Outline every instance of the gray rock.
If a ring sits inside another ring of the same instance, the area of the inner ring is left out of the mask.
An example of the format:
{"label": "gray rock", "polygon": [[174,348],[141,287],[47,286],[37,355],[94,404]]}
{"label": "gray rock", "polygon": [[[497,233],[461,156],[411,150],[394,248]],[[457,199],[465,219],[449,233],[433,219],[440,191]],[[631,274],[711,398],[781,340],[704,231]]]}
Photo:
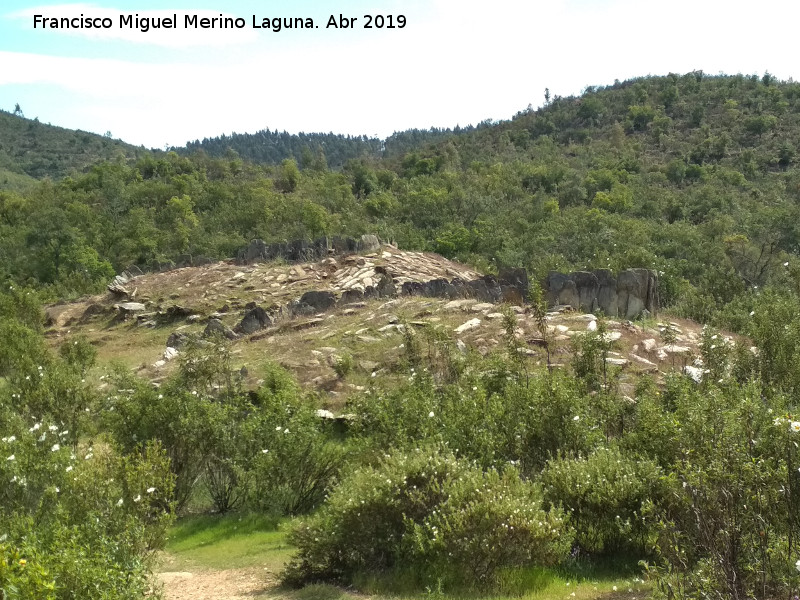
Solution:
{"label": "gray rock", "polygon": [[339,302],[342,305],[354,303],[362,301],[365,297],[365,293],[359,290],[355,289],[350,289],[344,291],[341,296]]}
{"label": "gray rock", "polygon": [[219,319],[210,319],[202,335],[203,339],[214,336],[222,336],[230,340],[236,339],[238,337],[236,333],[228,327],[223,324]]}
{"label": "gray rock", "polygon": [[[396,286],[391,276],[387,274],[382,274],[380,279],[375,287],[377,293],[380,298],[391,297],[397,295]],[[365,297],[366,295],[366,289],[365,291]]]}
{"label": "gray rock", "polygon": [[362,235],[358,243],[358,252],[372,252],[378,250],[380,247],[380,242],[377,236],[370,234]]}
{"label": "gray rock", "polygon": [[336,297],[331,291],[310,291],[303,294],[299,300],[299,304],[312,307],[317,312],[322,312],[331,308],[336,304]]}
{"label": "gray rock", "polygon": [[179,349],[183,347],[187,344],[191,337],[187,334],[179,332],[174,332],[167,338],[166,346],[172,348]]}
{"label": "gray rock", "polygon": [[272,320],[263,308],[255,306],[248,309],[240,323],[233,329],[236,333],[248,335],[272,325]]}
{"label": "gray rock", "polygon": [[119,304],[115,305],[116,310],[117,309],[119,317],[124,320],[129,317],[145,311],[146,307],[144,304],[135,302],[127,302]]}

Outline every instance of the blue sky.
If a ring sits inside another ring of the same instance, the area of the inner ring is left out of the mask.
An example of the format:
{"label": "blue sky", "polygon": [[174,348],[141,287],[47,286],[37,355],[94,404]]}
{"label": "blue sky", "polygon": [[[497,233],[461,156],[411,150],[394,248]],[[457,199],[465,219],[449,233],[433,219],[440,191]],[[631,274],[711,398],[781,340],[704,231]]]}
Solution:
{"label": "blue sky", "polygon": [[[0,109],[11,111],[18,102],[26,115],[57,125],[113,135],[131,143],[157,148],[232,132],[253,132],[263,128],[387,136],[396,130],[474,124],[488,118],[505,119],[530,104],[542,104],[544,87],[559,95],[577,94],[588,85],[603,85],[634,76],[702,69],[708,73],[772,73],[782,79],[800,78],[794,39],[800,10],[789,0],[738,1],[676,0],[668,3],[637,0],[358,0],[281,2],[246,0],[103,0],[68,3],[5,1],[0,6]],[[245,29],[188,31],[183,29],[142,32],[119,29],[119,14],[136,13],[142,16],[178,13],[182,25],[182,13],[244,17]],[[70,17],[80,15],[112,17],[115,25],[110,30],[33,30],[33,14]],[[311,17],[320,29],[272,31],[251,29],[252,17]],[[406,15],[405,29],[363,30],[363,14]],[[358,16],[355,30],[325,30],[329,15]]]}

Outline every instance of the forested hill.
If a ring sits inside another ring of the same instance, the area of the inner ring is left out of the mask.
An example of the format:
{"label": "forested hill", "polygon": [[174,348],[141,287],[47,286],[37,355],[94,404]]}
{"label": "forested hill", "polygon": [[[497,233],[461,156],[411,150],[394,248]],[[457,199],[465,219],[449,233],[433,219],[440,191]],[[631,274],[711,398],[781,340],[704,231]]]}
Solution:
{"label": "forested hill", "polygon": [[219,158],[230,156],[234,153],[243,159],[260,164],[275,165],[286,159],[294,159],[303,167],[326,167],[339,171],[349,160],[372,160],[387,157],[397,157],[407,152],[471,129],[456,128],[455,130],[432,128],[428,130],[414,129],[395,133],[384,141],[376,137],[343,135],[330,133],[305,133],[293,134],[265,129],[252,134],[241,134],[237,133],[188,142],[184,148],[172,148],[176,152],[187,155],[201,149],[210,156]]}
{"label": "forested hill", "polygon": [[281,152],[293,155],[276,165],[254,164],[228,142],[218,159],[206,152],[145,154],[130,162],[109,161],[58,183],[44,183],[22,194],[0,194],[0,276],[46,286],[60,294],[93,288],[112,272],[132,264],[161,263],[188,254],[227,258],[256,236],[269,242],[322,235],[375,233],[406,248],[432,250],[489,270],[505,265],[528,267],[540,276],[548,270],[647,267],[661,271],[662,299],[679,313],[702,321],[746,315],[764,287],[786,290],[792,281],[800,240],[800,173],[795,152],[800,140],[800,83],[775,81],[771,76],[707,76],[697,73],[642,78],[588,91],[578,98],[549,98],[543,109],[523,111],[510,120],[466,130],[404,132],[386,140],[383,152],[369,139],[349,143],[361,153],[335,168],[328,148],[307,146],[323,138],[293,136],[271,133],[263,138],[286,142]]}
{"label": "forested hill", "polygon": [[138,148],[107,136],[67,129],[42,123],[37,119],[27,119],[20,115],[0,110],[0,189],[20,187],[14,183],[31,184],[30,179],[42,179],[46,177],[57,179],[76,172],[82,172],[88,167],[101,161],[135,158],[145,152],[144,148]]}

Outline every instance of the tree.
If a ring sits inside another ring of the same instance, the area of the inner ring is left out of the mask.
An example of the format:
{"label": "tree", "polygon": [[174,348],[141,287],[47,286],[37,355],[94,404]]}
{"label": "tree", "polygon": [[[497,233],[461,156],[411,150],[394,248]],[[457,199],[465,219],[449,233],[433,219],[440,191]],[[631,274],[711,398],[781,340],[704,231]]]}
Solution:
{"label": "tree", "polygon": [[16,103],[15,106],[14,110],[12,114],[16,116],[18,116],[24,118],[24,115],[19,103]]}

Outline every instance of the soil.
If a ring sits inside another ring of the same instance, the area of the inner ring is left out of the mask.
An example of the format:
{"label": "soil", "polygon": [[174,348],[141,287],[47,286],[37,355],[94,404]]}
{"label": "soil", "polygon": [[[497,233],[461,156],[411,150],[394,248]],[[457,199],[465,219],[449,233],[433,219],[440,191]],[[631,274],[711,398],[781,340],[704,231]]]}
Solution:
{"label": "soil", "polygon": [[165,572],[158,574],[158,580],[163,586],[165,600],[251,600],[273,591],[277,583],[273,575],[261,568],[243,568],[241,569],[215,570],[206,570],[199,572],[179,571]]}

